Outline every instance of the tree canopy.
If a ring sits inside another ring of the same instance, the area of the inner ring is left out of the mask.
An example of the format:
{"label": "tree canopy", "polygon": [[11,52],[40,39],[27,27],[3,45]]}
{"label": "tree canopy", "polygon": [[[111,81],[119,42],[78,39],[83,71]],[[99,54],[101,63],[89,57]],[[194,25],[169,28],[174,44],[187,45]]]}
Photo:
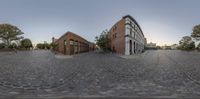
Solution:
{"label": "tree canopy", "polygon": [[0,43],[0,49],[5,47],[6,46],[5,43]]}
{"label": "tree canopy", "polygon": [[21,47],[23,48],[30,49],[32,46],[33,48],[32,43],[30,39],[23,39],[21,42]]}
{"label": "tree canopy", "polygon": [[184,36],[179,42],[180,46],[178,47],[183,50],[191,50],[195,48],[195,43],[196,42],[192,41],[192,38],[188,36]]}
{"label": "tree canopy", "polygon": [[107,34],[107,33],[108,32],[104,31],[99,35],[101,36],[97,36],[95,37],[96,41],[95,39],[97,45],[104,51],[108,50],[108,46],[109,40]]}
{"label": "tree canopy", "polygon": [[197,46],[197,50],[198,48],[200,51],[200,42]]}
{"label": "tree canopy", "polygon": [[51,45],[47,43],[39,43],[35,46],[39,49],[50,49],[51,47]]}
{"label": "tree canopy", "polygon": [[191,37],[195,38],[197,41],[200,40],[200,24],[195,26],[194,25],[193,31],[191,35]]}
{"label": "tree canopy", "polygon": [[24,34],[19,28],[10,24],[0,24],[0,39],[5,43],[7,47],[10,46],[12,41],[21,39],[24,38],[20,35]]}
{"label": "tree canopy", "polygon": [[58,44],[52,43],[50,45],[53,51],[59,50],[58,49]]}

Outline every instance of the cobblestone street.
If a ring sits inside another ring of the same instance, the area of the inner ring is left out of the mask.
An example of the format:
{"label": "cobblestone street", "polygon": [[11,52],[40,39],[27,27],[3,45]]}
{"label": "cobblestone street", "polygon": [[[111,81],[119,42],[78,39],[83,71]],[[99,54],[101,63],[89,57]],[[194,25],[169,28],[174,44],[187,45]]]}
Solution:
{"label": "cobblestone street", "polygon": [[60,56],[56,56],[49,51],[25,51],[16,53],[8,52],[0,52],[0,97],[15,97],[19,98],[36,97],[62,97],[85,96],[121,96],[144,97],[165,97],[169,98],[184,97],[200,97],[200,53],[196,52],[187,52],[175,50],[153,50],[151,51],[146,51],[145,53],[136,55],[128,56],[121,56],[113,54],[104,54],[95,52],[91,52],[78,55],[71,57]]}

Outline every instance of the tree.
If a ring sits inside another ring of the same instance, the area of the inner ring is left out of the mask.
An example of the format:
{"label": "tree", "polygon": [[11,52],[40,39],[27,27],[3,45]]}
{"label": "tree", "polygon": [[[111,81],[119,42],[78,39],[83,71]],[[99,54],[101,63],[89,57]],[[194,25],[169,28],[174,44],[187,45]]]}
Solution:
{"label": "tree", "polygon": [[44,44],[43,44],[40,43],[35,46],[39,49],[45,49]]}
{"label": "tree", "polygon": [[200,50],[200,42],[197,46],[197,49]]}
{"label": "tree", "polygon": [[51,47],[51,45],[47,43],[41,44],[43,43],[39,43],[35,46],[39,49],[50,49]]}
{"label": "tree", "polygon": [[12,44],[8,47],[11,48],[17,48],[18,47],[16,43],[10,43]]}
{"label": "tree", "polygon": [[110,48],[108,46],[109,41],[108,36],[106,31],[103,31],[98,38],[98,36],[95,37],[96,41],[95,39],[97,45],[104,51],[106,51]]}
{"label": "tree", "polygon": [[200,39],[200,24],[195,26],[194,25],[193,31],[191,35],[191,37],[195,38],[198,42]]}
{"label": "tree", "polygon": [[58,48],[58,44],[52,43],[50,45],[53,51],[56,51]]}
{"label": "tree", "polygon": [[10,45],[12,41],[22,39],[23,37],[19,35],[22,35],[23,33],[20,29],[15,26],[8,24],[0,24],[0,39],[5,43],[7,47],[10,46]]}
{"label": "tree", "polygon": [[5,48],[6,44],[5,46],[5,43],[0,43],[0,49]]}
{"label": "tree", "polygon": [[190,42],[188,47],[190,51],[190,49],[195,49],[195,42],[193,40],[191,43]]}
{"label": "tree", "polygon": [[186,50],[191,50],[195,48],[195,43],[196,42],[192,41],[192,38],[188,36],[184,36],[179,42],[180,46],[179,45],[179,49]]}
{"label": "tree", "polygon": [[46,43],[43,44],[45,50],[46,49],[50,49],[51,48],[50,44]]}
{"label": "tree", "polygon": [[32,43],[30,39],[23,39],[21,42],[21,47],[23,48],[30,49],[32,46],[33,48]]}

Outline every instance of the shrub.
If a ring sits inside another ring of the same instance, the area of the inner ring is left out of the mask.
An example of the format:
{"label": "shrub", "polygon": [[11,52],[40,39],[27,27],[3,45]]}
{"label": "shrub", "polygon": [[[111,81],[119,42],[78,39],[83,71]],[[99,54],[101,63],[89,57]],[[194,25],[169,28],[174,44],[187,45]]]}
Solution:
{"label": "shrub", "polygon": [[32,44],[31,40],[29,39],[23,39],[21,42],[21,48],[31,49],[29,48],[33,47]]}
{"label": "shrub", "polygon": [[4,43],[0,43],[0,49],[5,48],[6,44]]}

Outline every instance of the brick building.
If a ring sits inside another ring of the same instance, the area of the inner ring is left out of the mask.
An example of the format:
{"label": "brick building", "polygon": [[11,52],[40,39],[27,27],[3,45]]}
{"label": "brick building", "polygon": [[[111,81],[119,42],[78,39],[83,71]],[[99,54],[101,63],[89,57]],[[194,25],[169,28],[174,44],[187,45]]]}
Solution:
{"label": "brick building", "polygon": [[55,37],[52,38],[52,42],[58,45],[58,47],[57,51],[60,53],[67,55],[72,55],[80,53],[87,52],[95,48],[92,48],[94,45],[83,38],[79,36],[74,33],[70,32],[67,32],[58,39],[53,38]]}
{"label": "brick building", "polygon": [[141,28],[135,19],[129,15],[125,15],[127,16],[122,17],[122,19],[115,24],[109,31],[108,33],[108,37],[110,41],[109,42],[109,46],[112,51],[118,53],[122,54],[129,55],[137,53],[142,53],[144,49],[145,43],[145,38],[143,32]]}

